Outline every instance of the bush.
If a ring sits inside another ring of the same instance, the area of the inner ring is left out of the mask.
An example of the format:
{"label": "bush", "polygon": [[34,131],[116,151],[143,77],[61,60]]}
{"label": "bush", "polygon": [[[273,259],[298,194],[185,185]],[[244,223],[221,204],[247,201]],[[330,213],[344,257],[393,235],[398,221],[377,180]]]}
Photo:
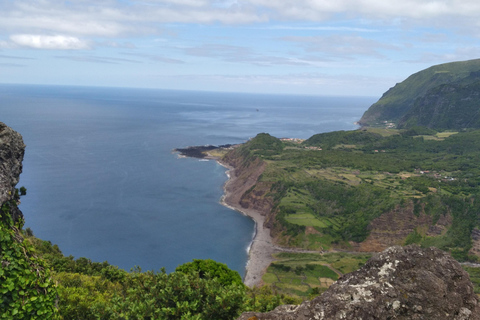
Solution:
{"label": "bush", "polygon": [[135,271],[127,279],[123,296],[118,295],[112,299],[114,303],[113,309],[120,318],[135,319],[161,319],[170,320],[184,319],[207,320],[213,319],[222,320],[230,320],[238,317],[242,310],[245,300],[245,286],[233,283],[226,286],[222,284],[218,278],[211,278],[207,275],[204,279],[197,273],[174,272],[167,275],[163,269],[160,273]]}
{"label": "bush", "polygon": [[56,298],[57,294],[55,285],[50,277],[50,273],[43,260],[36,257],[33,253],[33,248],[18,235],[22,225],[21,221],[14,225],[10,212],[11,208],[16,206],[15,202],[3,204],[0,213],[0,246],[1,250],[0,261],[0,319],[51,319],[57,316],[57,310],[55,307]]}
{"label": "bush", "polygon": [[186,263],[177,267],[175,271],[184,273],[189,274],[194,274],[198,273],[201,278],[214,278],[218,279],[220,283],[226,286],[233,284],[242,285],[242,279],[239,274],[239,273],[228,268],[226,264],[220,263],[210,259],[203,260],[201,259],[194,259],[193,262]]}

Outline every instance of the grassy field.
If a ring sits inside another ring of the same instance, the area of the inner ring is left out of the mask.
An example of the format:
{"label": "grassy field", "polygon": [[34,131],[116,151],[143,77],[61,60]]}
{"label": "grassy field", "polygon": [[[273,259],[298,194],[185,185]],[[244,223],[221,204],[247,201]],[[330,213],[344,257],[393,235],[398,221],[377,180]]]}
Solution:
{"label": "grassy field", "polygon": [[224,156],[229,150],[230,149],[220,148],[216,148],[218,149],[211,150],[205,153],[208,155],[213,157],[217,157],[220,158]]}
{"label": "grassy field", "polygon": [[281,253],[275,255],[276,261],[270,265],[262,279],[264,283],[273,287],[277,292],[295,296],[307,299],[324,291],[332,284],[343,274],[356,270],[366,262],[370,256],[365,254],[329,253],[323,254],[301,253]]}
{"label": "grassy field", "polygon": [[[275,255],[276,261],[270,265],[262,279],[264,283],[271,286],[280,294],[286,294],[304,299],[309,299],[323,292],[338,279],[341,275],[352,272],[360,268],[370,258],[370,254],[355,254],[338,252],[336,253],[316,254],[310,253],[280,253]],[[474,286],[474,292],[480,296],[480,268],[476,267],[464,266],[463,268],[467,271]]]}
{"label": "grassy field", "polygon": [[[420,173],[404,172],[393,174],[387,172],[369,171],[361,171],[350,168],[341,168],[331,167],[329,168],[311,168],[300,171],[285,173],[285,179],[295,182],[304,179],[323,179],[338,183],[342,183],[349,186],[357,186],[361,183],[368,183],[372,185],[391,190],[391,196],[399,198],[406,197],[418,198],[425,195],[402,182],[406,179],[413,177],[418,177],[422,176]],[[291,188],[281,200],[280,205],[290,208],[294,213],[287,215],[285,219],[289,223],[301,226],[309,227],[313,227],[320,231],[325,228],[332,228],[337,231],[341,222],[333,217],[320,216],[311,209],[315,206],[315,201],[307,191],[299,188]],[[280,173],[285,172],[286,165],[282,166],[282,161],[275,162],[275,170],[277,178]]]}
{"label": "grassy field", "polygon": [[465,266],[463,267],[469,274],[471,282],[472,281],[474,287],[474,291],[479,297],[480,295],[480,268],[476,267],[471,267]]}
{"label": "grassy field", "polygon": [[323,228],[327,228],[328,226],[327,224],[322,221],[311,214],[307,213],[303,214],[296,214],[288,215],[286,218],[287,221],[293,224],[295,224],[305,226],[310,226]]}
{"label": "grassy field", "polygon": [[382,135],[384,137],[393,136],[391,135],[396,135],[400,134],[400,131],[396,129],[391,128],[379,127],[369,127],[365,129],[369,132],[370,132]]}
{"label": "grassy field", "polygon": [[439,132],[434,135],[426,135],[416,136],[419,137],[423,137],[423,139],[428,140],[432,140],[441,141],[453,135],[458,133],[459,132],[449,131],[445,131],[443,132]]}

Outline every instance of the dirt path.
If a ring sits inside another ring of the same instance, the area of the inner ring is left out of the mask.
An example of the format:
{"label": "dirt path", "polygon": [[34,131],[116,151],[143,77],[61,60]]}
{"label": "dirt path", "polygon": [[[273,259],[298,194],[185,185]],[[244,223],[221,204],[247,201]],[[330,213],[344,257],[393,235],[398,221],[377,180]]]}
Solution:
{"label": "dirt path", "polygon": [[326,266],[336,273],[339,277],[339,279],[342,275],[343,277],[343,273],[342,273],[336,269],[330,264],[328,263],[324,263],[326,264],[321,264],[325,266]]}

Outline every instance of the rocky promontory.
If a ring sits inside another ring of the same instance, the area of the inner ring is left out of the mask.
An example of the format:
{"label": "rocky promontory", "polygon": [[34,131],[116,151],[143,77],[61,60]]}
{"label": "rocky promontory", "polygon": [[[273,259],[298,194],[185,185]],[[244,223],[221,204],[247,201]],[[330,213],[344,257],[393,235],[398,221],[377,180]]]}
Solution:
{"label": "rocky promontory", "polygon": [[211,151],[218,149],[227,149],[233,146],[231,145],[233,144],[225,144],[227,145],[213,146],[215,145],[195,146],[191,146],[184,148],[177,148],[172,151],[177,152],[181,155],[185,157],[199,158],[202,159],[208,157],[208,152]]}
{"label": "rocky promontory", "polygon": [[468,275],[462,268],[459,263],[446,253],[436,248],[423,249],[417,246],[408,246],[404,247],[394,246],[371,258],[361,269],[343,276],[324,293],[310,301],[305,302],[299,306],[281,306],[269,313],[245,313],[237,320],[298,320],[315,319],[319,320],[352,319],[452,319],[458,320],[480,319],[480,301],[473,291],[473,287]]}
{"label": "rocky promontory", "polygon": [[[1,205],[10,200],[14,199],[15,193],[15,187],[19,181],[19,177],[22,170],[22,163],[25,151],[25,145],[21,135],[3,123],[0,122],[0,205]],[[16,220],[22,217],[21,211],[16,207],[12,209],[13,220]]]}

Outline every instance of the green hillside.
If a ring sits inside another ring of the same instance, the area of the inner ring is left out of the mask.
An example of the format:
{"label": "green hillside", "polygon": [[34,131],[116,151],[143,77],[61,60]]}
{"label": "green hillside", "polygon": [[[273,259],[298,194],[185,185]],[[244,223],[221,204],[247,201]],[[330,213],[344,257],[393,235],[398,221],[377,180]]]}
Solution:
{"label": "green hillside", "polygon": [[377,251],[394,244],[418,243],[427,246],[436,246],[451,253],[458,259],[476,259],[471,233],[480,227],[478,214],[480,207],[478,199],[480,192],[480,131],[439,133],[425,128],[415,127],[408,130],[397,130],[395,134],[382,135],[363,130],[326,133],[313,136],[302,144],[283,142],[284,147],[278,147],[267,154],[257,147],[266,137],[259,136],[242,146],[242,157],[260,157],[267,165],[256,185],[246,192],[242,199],[243,203],[255,206],[259,200],[265,202],[265,197],[270,197],[273,207],[271,211],[265,212],[272,234],[280,245],[315,250],[341,249],[351,251]]}
{"label": "green hillside", "polygon": [[414,106],[401,118],[398,124],[398,128],[405,128],[413,126],[421,126],[443,130],[459,130],[469,128],[480,128],[480,77],[476,77],[470,76],[468,80],[472,79],[474,82],[468,82],[463,80],[459,83],[446,84],[438,86],[428,91],[423,97],[419,98],[414,102]]}
{"label": "green hillside", "polygon": [[414,105],[416,100],[425,96],[429,91],[442,85],[450,84],[460,82],[464,79],[469,77],[472,72],[476,72],[480,70],[480,58],[475,60],[447,63],[434,66],[416,73],[412,75],[402,82],[397,84],[386,92],[381,98],[366,111],[359,122],[362,126],[375,126],[382,125],[385,121],[397,123],[401,118],[411,110]]}

